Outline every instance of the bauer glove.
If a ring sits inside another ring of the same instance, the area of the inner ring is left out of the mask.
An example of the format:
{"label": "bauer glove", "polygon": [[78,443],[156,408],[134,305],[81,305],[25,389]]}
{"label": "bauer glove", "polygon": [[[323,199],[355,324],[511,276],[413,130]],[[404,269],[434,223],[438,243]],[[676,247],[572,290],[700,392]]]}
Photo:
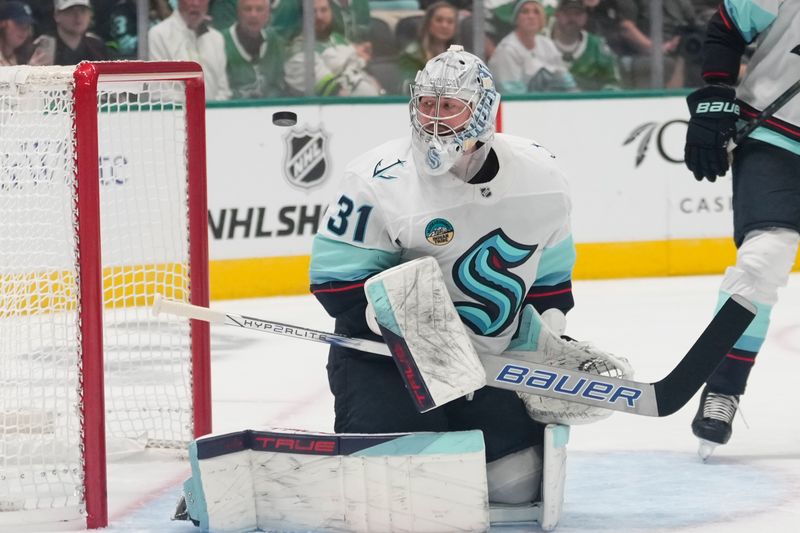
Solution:
{"label": "bauer glove", "polygon": [[739,116],[739,106],[735,101],[735,89],[720,85],[711,85],[696,90],[686,98],[691,116],[688,126],[685,150],[685,163],[699,182],[704,178],[714,183],[717,176],[723,176],[729,168],[727,145],[736,133],[736,122]]}

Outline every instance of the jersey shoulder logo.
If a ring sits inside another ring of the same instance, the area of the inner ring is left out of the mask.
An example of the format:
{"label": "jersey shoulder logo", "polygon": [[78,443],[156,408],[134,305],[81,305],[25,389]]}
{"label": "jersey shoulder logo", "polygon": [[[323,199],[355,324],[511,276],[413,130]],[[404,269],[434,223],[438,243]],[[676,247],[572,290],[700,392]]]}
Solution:
{"label": "jersey shoulder logo", "polygon": [[372,177],[386,180],[397,179],[397,176],[386,174],[386,172],[395,167],[399,165],[404,168],[406,161],[398,159],[393,163],[381,168],[383,161],[382,159],[376,164],[374,168]]}
{"label": "jersey shoulder logo", "polygon": [[428,242],[436,246],[442,246],[451,242],[454,236],[454,227],[450,222],[442,218],[435,218],[428,223],[425,228],[425,237]]}
{"label": "jersey shoulder logo", "polygon": [[454,304],[465,325],[478,335],[487,336],[495,336],[501,333],[512,323],[522,304],[526,291],[526,283],[510,269],[523,264],[531,258],[538,245],[527,245],[513,241],[499,227],[481,238],[454,263],[452,274],[454,282],[463,293],[473,298],[475,302],[458,301]]}

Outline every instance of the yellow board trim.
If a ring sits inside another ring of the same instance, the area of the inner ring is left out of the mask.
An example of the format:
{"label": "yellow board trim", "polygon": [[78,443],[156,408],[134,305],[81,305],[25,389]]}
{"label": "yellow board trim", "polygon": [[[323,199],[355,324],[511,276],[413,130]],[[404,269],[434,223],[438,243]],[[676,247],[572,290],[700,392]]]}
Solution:
{"label": "yellow board trim", "polygon": [[[19,316],[53,312],[73,311],[77,308],[79,295],[76,272],[67,270],[46,271],[0,274],[0,319]],[[168,298],[183,301],[189,301],[188,270],[185,265],[178,263],[106,267],[102,274],[104,308],[114,308],[147,307],[152,306],[154,294],[158,293]]]}
{"label": "yellow board trim", "polygon": [[[665,241],[649,241],[610,243],[591,243],[577,244],[577,261],[574,273],[575,280],[714,274],[722,273],[729,266],[735,264],[736,250],[731,238],[715,239],[681,239]],[[212,300],[269,296],[309,294],[309,256],[293,256],[227,260],[215,260],[210,263],[210,294]],[[793,270],[800,270],[800,262],[796,262]]]}
{"label": "yellow board trim", "polygon": [[210,296],[211,300],[224,299],[232,299],[267,296],[309,294],[309,274],[310,256],[290,256],[288,257],[269,257],[211,261],[209,266],[210,288]]}

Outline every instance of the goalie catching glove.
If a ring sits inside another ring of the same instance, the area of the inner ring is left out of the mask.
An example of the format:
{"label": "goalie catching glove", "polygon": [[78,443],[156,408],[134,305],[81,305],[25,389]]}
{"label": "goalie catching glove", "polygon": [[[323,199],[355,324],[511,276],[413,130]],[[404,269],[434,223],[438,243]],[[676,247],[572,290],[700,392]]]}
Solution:
{"label": "goalie catching glove", "polygon": [[[580,342],[565,336],[561,337],[552,331],[547,323],[558,324],[560,330],[563,326],[563,322],[555,320],[544,321],[532,305],[526,305],[521,313],[519,329],[504,355],[515,356],[532,362],[616,378],[632,378],[633,370],[628,360],[600,350],[586,342]],[[532,419],[542,423],[555,423],[568,425],[587,424],[607,418],[612,414],[610,410],[532,394],[518,393]]]}

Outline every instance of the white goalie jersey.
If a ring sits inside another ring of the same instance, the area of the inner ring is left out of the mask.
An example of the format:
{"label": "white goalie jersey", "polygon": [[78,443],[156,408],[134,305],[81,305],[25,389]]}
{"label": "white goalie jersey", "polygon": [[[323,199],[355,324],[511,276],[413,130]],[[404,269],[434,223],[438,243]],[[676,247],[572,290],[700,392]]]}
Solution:
{"label": "white goalie jersey", "polygon": [[498,133],[491,147],[497,158],[498,171],[490,181],[478,184],[467,183],[449,174],[435,177],[417,174],[409,139],[395,140],[382,145],[352,162],[345,171],[340,195],[329,206],[313,245],[310,276],[312,287],[338,282],[358,282],[399,263],[425,256],[435,257],[441,267],[449,293],[479,353],[497,354],[505,350],[516,329],[520,307],[536,298],[559,298],[565,311],[572,306],[571,277],[575,256],[570,224],[571,205],[566,180],[548,151],[528,140]]}

